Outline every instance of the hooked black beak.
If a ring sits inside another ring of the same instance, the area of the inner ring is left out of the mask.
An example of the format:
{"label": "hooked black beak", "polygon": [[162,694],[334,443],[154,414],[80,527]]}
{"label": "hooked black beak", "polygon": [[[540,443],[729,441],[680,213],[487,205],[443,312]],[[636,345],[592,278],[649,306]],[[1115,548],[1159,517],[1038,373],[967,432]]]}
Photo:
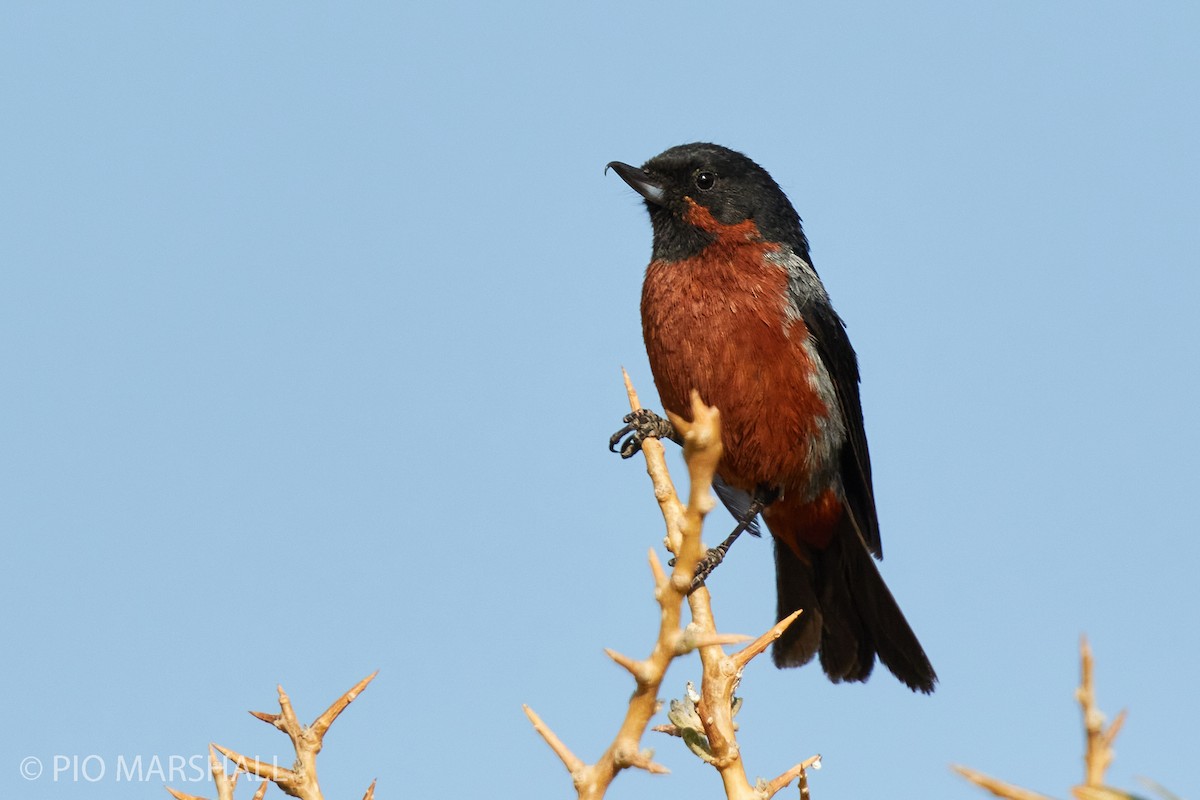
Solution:
{"label": "hooked black beak", "polygon": [[617,161],[612,161],[605,166],[605,173],[611,167],[625,182],[649,202],[658,205],[663,205],[665,198],[664,188],[661,182],[651,176],[642,169]]}

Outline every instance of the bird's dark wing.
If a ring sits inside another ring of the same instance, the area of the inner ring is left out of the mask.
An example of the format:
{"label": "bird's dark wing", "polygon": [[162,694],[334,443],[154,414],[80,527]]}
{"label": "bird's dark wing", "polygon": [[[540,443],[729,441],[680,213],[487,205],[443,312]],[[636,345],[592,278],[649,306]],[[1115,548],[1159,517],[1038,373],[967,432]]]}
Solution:
{"label": "bird's dark wing", "polygon": [[882,558],[882,548],[878,521],[873,494],[870,460],[861,407],[857,358],[846,333],[844,323],[827,301],[806,303],[800,310],[819,354],[833,380],[847,435],[847,445],[843,447],[840,467],[847,504],[868,549],[878,558]]}
{"label": "bird's dark wing", "polygon": [[[718,475],[713,478],[713,487],[719,498],[735,519],[740,523],[745,520],[753,500],[750,493],[731,486]],[[757,515],[753,520],[749,521],[745,531],[754,536],[761,536]]]}

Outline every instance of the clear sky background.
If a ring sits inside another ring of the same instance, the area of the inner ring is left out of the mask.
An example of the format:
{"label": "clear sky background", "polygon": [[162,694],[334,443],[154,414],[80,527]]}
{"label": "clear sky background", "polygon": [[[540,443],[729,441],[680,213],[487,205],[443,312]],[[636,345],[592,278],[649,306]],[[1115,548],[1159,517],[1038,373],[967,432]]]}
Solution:
{"label": "clear sky background", "polygon": [[[0,786],[17,798],[163,798],[162,775],[118,781],[117,760],[200,756],[209,740],[288,763],[287,739],[244,712],[274,709],[274,684],[283,683],[306,719],[375,668],[380,677],[334,726],[319,764],[327,797],[358,797],[377,776],[379,797],[570,797],[570,780],[520,712],[529,702],[580,756],[592,761],[613,737],[632,685],[601,649],[648,654],[657,620],[644,554],[661,543],[662,524],[641,463],[620,461],[605,445],[627,407],[618,370],[626,365],[647,403],[657,405],[641,339],[638,300],[651,232],[638,196],[602,166],[613,158],[637,164],[674,144],[707,139],[742,150],[771,170],[804,217],[815,260],[859,353],[886,559],[882,569],[942,677],[933,697],[914,696],[882,669],[865,685],[831,686],[816,667],[779,673],[765,659],[746,672],[741,740],[749,773],[769,778],[816,751],[825,755],[812,797],[983,797],[947,770],[956,761],[1060,797],[1081,776],[1082,730],[1073,697],[1081,632],[1095,643],[1101,707],[1131,709],[1110,782],[1133,789],[1140,774],[1198,798],[1200,598],[1198,257],[1200,222],[1200,8],[1194,3],[1004,1],[903,3],[7,3],[0,16],[0,522],[3,531]],[[756,635],[775,621],[771,548],[744,540],[711,582],[719,626]],[[611,797],[718,796],[719,778],[674,740],[647,736],[672,775],[621,774]],[[670,670],[663,695],[677,696],[700,669],[692,656]],[[107,769],[95,782],[56,768],[91,756]],[[191,772],[176,788],[215,797]],[[45,764],[37,781],[19,774],[29,755]],[[732,523],[714,513],[710,542]]]}

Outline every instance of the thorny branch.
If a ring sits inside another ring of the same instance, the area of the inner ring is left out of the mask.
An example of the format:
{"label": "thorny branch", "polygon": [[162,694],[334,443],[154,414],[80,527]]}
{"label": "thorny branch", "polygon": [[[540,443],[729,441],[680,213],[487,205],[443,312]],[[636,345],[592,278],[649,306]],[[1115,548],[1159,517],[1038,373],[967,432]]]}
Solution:
{"label": "thorny branch", "polygon": [[[262,800],[269,782],[276,784],[284,793],[302,800],[324,800],[317,780],[316,757],[322,748],[324,736],[334,721],[377,675],[377,671],[361,681],[336,700],[309,726],[302,725],[296,716],[289,697],[279,685],[278,690],[280,713],[249,712],[255,717],[286,733],[292,742],[296,760],[291,769],[260,761],[215,744],[209,744],[210,764],[219,800],[232,800],[238,776],[242,772],[251,773],[267,780],[261,783],[252,800]],[[178,800],[205,800],[179,791],[167,787],[167,791]],[[232,775],[226,774],[224,766],[217,757],[217,751],[236,765]],[[375,785],[374,780],[364,796],[364,800],[373,800]]]}
{"label": "thorny branch", "polygon": [[[569,770],[579,798],[602,798],[618,771],[636,766],[658,774],[668,770],[652,760],[651,751],[640,750],[641,738],[659,705],[658,692],[669,664],[675,657],[699,648],[703,671],[701,691],[696,709],[699,728],[691,737],[693,749],[720,772],[727,796],[733,800],[767,800],[798,777],[806,796],[806,770],[820,765],[818,756],[796,765],[772,781],[750,786],[741,759],[732,718],[737,708],[733,695],[746,663],[767,648],[798,615],[793,614],[734,656],[727,656],[721,646],[743,641],[747,638],[718,633],[712,616],[709,591],[703,586],[688,595],[695,569],[705,552],[700,538],[704,518],[714,505],[710,487],[721,457],[719,411],[706,405],[693,392],[691,422],[670,414],[671,422],[684,438],[684,455],[691,483],[687,504],[682,503],[669,476],[661,443],[651,438],[642,443],[642,451],[666,527],[666,547],[676,557],[673,570],[668,578],[653,550],[648,554],[661,614],[659,634],[649,657],[639,661],[607,649],[606,653],[634,677],[636,689],[614,741],[594,764],[587,764],[577,757],[527,705],[524,709],[534,727]],[[681,628],[681,611],[683,599],[688,598],[693,623]],[[625,383],[632,410],[641,409],[636,393],[626,373]]]}

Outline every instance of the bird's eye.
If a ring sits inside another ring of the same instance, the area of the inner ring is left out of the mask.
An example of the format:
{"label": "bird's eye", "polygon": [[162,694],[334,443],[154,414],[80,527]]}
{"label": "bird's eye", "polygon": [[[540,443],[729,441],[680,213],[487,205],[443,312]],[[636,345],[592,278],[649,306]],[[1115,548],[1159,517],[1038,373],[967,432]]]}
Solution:
{"label": "bird's eye", "polygon": [[701,171],[696,174],[694,181],[697,188],[703,191],[711,190],[716,182],[716,175],[710,171]]}

